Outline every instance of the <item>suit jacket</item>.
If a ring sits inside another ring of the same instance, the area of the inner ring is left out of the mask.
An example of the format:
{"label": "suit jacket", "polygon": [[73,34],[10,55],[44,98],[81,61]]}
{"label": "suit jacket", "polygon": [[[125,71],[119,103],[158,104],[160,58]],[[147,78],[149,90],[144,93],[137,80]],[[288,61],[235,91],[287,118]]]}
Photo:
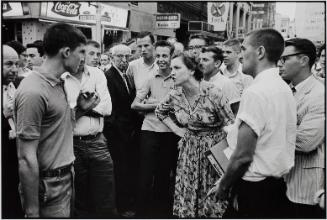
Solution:
{"label": "suit jacket", "polygon": [[315,193],[320,189],[324,188],[324,159],[325,151],[324,147],[325,135],[325,116],[324,87],[313,75],[306,79],[301,86],[294,94],[297,105],[297,123],[296,144],[295,165],[286,177],[287,187],[287,194],[290,200],[297,203],[312,205],[314,204],[313,199]]}
{"label": "suit jacket", "polygon": [[109,70],[104,73],[107,79],[107,84],[109,92],[111,97],[112,105],[112,111],[111,116],[105,117],[104,134],[111,134],[109,139],[118,139],[122,137],[126,138],[134,134],[135,126],[135,120],[137,117],[137,113],[131,109],[131,105],[135,97],[135,89],[133,81],[130,77],[128,80],[129,87],[129,93],[125,83],[122,77],[116,68],[113,65]]}

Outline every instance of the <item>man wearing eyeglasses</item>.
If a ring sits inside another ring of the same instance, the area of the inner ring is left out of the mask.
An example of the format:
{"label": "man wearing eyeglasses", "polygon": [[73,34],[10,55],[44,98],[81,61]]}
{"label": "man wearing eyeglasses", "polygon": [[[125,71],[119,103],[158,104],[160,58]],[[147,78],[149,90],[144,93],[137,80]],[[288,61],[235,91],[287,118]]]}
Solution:
{"label": "man wearing eyeglasses", "polygon": [[197,34],[195,35],[191,35],[189,39],[188,48],[188,54],[195,59],[196,62],[199,62],[199,56],[201,52],[202,48],[203,48],[209,44],[208,40],[205,36]]}
{"label": "man wearing eyeglasses", "polygon": [[131,55],[131,50],[128,46],[121,44],[112,47],[112,66],[105,74],[107,81],[108,87],[112,102],[112,112],[110,116],[105,118],[105,125],[104,132],[110,144],[108,146],[113,158],[115,169],[116,196],[117,208],[122,218],[123,217],[133,217],[135,214],[132,209],[135,190],[134,191],[135,183],[136,167],[137,165],[135,161],[137,157],[135,134],[137,113],[130,108],[135,96],[135,89],[133,81],[133,77],[127,75],[126,71],[129,65],[129,59]]}
{"label": "man wearing eyeglasses", "polygon": [[299,38],[294,38],[285,42],[286,47],[280,59],[279,64],[281,75],[285,80],[289,80],[297,105],[297,120],[296,143],[295,164],[288,175],[285,178],[287,185],[287,195],[290,201],[290,212],[292,218],[324,218],[324,213],[316,204],[314,197],[319,190],[324,189],[324,159],[325,151],[323,143],[325,139],[325,128],[324,130],[325,116],[324,87],[314,76],[310,70],[315,61],[316,57],[316,49],[314,44],[310,40]]}

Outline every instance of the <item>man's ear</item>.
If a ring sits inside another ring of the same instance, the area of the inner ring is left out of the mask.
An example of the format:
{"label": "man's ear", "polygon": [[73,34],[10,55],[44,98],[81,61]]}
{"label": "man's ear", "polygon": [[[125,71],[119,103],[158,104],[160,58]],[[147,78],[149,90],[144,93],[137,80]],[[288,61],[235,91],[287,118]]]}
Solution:
{"label": "man's ear", "polygon": [[301,57],[300,60],[301,65],[305,66],[308,65],[309,65],[310,60],[308,56],[305,55]]}
{"label": "man's ear", "polygon": [[265,48],[262,46],[261,46],[257,48],[257,53],[259,61],[260,60],[264,58],[266,54],[265,53]]}
{"label": "man's ear", "polygon": [[69,47],[64,47],[59,50],[59,51],[61,54],[63,58],[68,58],[70,55],[71,51]]}
{"label": "man's ear", "polygon": [[219,69],[222,63],[222,61],[218,60],[216,61],[215,62],[215,66],[218,70]]}

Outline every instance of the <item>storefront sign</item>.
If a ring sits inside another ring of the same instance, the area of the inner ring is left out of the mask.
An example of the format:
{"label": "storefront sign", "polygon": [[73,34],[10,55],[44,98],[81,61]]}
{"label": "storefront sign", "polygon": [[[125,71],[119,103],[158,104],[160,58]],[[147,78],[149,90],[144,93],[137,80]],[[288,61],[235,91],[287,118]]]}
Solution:
{"label": "storefront sign", "polygon": [[207,3],[208,13],[208,23],[213,25],[214,27],[214,31],[225,31],[226,29],[227,19],[229,8],[229,3],[225,2],[209,2]]}
{"label": "storefront sign", "polygon": [[106,25],[114,26],[117,27],[126,28],[127,24],[128,14],[128,10],[120,8],[105,4],[100,4],[101,6],[101,24]]}
{"label": "storefront sign", "polygon": [[63,16],[70,17],[75,17],[79,15],[79,10],[81,6],[81,4],[77,2],[54,2],[52,9],[53,12]]}
{"label": "storefront sign", "polygon": [[87,2],[79,2],[81,3],[75,2],[45,2],[47,3],[42,2],[41,11],[41,15],[49,18],[66,20],[75,21],[81,21],[95,24],[96,22],[95,18],[96,12],[96,7],[92,6],[97,4],[93,3],[95,4],[90,4]]}
{"label": "storefront sign", "polygon": [[19,2],[14,3],[10,2],[3,2],[2,5],[2,14],[4,17],[17,16],[21,16],[25,15],[23,13],[22,4]]}
{"label": "storefront sign", "polygon": [[168,13],[166,14],[157,14],[156,17],[156,28],[161,29],[166,29],[164,28],[172,29],[176,29],[180,28],[180,17],[181,17],[179,13]]}

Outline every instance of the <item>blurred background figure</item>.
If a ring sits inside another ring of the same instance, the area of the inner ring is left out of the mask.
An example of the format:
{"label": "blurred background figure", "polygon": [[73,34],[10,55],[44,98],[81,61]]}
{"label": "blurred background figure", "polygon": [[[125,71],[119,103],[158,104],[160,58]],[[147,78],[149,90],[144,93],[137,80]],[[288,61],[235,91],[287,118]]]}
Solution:
{"label": "blurred background figure", "polygon": [[87,41],[86,46],[85,48],[86,52],[85,62],[88,66],[97,67],[100,65],[100,45],[97,41],[92,40],[88,40],[90,41]]}
{"label": "blurred background figure", "polygon": [[111,60],[108,54],[104,53],[100,55],[100,66],[99,68],[104,72],[105,72],[110,69],[111,65]]}
{"label": "blurred background figure", "polygon": [[175,49],[174,52],[173,56],[178,56],[182,53],[184,52],[184,46],[183,44],[179,42],[176,42],[173,44]]}
{"label": "blurred background figure", "polygon": [[205,36],[197,34],[193,35],[191,35],[189,39],[188,46],[188,54],[192,59],[193,57],[198,64],[199,60],[199,55],[201,51],[202,48],[206,46],[210,45],[209,42],[208,38],[205,37]]}
{"label": "blurred background figure", "polygon": [[131,62],[132,61],[137,59],[141,57],[140,51],[138,47],[137,48],[136,40],[134,39],[130,39],[126,41],[126,45],[131,49],[131,56],[129,61]]}
{"label": "blurred background figure", "polygon": [[23,78],[27,76],[27,73],[31,70],[27,68],[27,60],[26,47],[25,47],[18,41],[13,40],[13,41],[8,42],[5,44],[13,48],[17,53],[19,57],[18,70],[18,78],[22,79]]}
{"label": "blurred background figure", "polygon": [[326,49],[326,44],[324,44],[319,48],[318,52],[317,57],[318,58],[316,63],[314,64],[312,68],[312,73],[313,71],[314,76],[318,77],[318,79],[323,78],[325,78],[326,70],[326,64],[325,66],[326,61],[325,57]]}
{"label": "blurred background figure", "polygon": [[26,55],[27,53],[27,68],[30,68],[28,69],[33,70],[33,68],[41,66],[44,60],[44,55],[43,42],[42,40],[37,40],[30,44],[27,44]]}

